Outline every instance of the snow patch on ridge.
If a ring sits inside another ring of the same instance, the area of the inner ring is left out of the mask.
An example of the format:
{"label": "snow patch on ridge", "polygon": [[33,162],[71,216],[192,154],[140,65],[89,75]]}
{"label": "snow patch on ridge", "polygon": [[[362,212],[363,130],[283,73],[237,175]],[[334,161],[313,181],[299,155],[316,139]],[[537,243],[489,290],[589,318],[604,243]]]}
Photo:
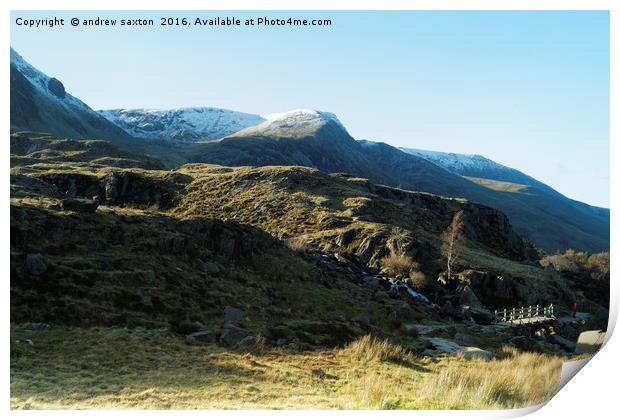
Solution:
{"label": "snow patch on ridge", "polygon": [[225,109],[208,107],[188,107],[165,110],[157,109],[123,109],[101,110],[97,112],[135,137],[146,139],[197,141],[202,140],[213,140],[221,138],[248,127],[259,124],[266,120],[258,115],[239,112]]}
{"label": "snow patch on ridge", "polygon": [[298,109],[280,113],[276,113],[265,115],[266,121],[253,127],[249,127],[235,134],[236,135],[266,135],[296,137],[302,137],[312,133],[327,123],[332,122],[346,132],[346,128],[338,119],[335,114],[311,109]]}
{"label": "snow patch on ridge", "polygon": [[475,154],[464,154],[441,152],[407,148],[400,148],[405,152],[428,160],[446,169],[456,172],[460,172],[469,169],[475,169],[480,171],[497,170],[501,170],[512,169],[507,167],[482,156]]}

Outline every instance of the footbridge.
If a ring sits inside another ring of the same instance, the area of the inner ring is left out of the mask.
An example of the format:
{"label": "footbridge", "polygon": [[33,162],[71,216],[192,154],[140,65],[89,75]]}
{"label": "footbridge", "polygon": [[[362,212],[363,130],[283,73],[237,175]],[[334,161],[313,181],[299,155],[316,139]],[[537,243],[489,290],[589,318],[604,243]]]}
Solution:
{"label": "footbridge", "polygon": [[554,306],[552,303],[547,306],[542,306],[538,305],[525,307],[497,310],[494,311],[494,323],[502,325],[512,325],[531,324],[542,323],[556,319]]}

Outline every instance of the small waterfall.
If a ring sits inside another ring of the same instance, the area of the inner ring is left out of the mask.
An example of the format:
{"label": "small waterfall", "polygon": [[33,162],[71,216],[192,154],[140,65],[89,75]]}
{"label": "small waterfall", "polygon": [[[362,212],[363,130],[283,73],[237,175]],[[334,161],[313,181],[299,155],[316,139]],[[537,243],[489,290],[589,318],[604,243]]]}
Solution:
{"label": "small waterfall", "polygon": [[401,290],[405,290],[409,296],[415,300],[421,301],[424,304],[433,306],[435,304],[429,300],[426,296],[420,293],[415,291],[405,283],[399,282],[393,279],[389,279],[390,285],[390,290],[400,292]]}

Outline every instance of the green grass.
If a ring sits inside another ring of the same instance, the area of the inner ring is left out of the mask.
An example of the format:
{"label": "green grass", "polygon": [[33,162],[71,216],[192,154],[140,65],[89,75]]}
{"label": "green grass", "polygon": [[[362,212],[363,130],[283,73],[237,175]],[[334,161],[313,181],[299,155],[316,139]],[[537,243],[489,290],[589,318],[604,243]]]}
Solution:
{"label": "green grass", "polygon": [[[125,408],[171,409],[215,408],[234,409],[292,409],[325,408],[350,409],[459,409],[515,408],[541,403],[551,397],[558,382],[562,359],[550,356],[508,352],[490,361],[469,361],[459,358],[428,359],[412,356],[380,340],[364,339],[345,348],[313,352],[295,353],[273,348],[261,353],[231,351],[217,346],[189,346],[181,339],[163,331],[135,329],[101,328],[84,329],[55,327],[47,331],[32,331],[13,326],[11,332],[11,405],[12,409]],[[311,372],[319,367],[327,376],[321,380]],[[33,347],[15,341],[27,338],[35,342]],[[359,354],[376,354],[376,357],[359,358]]]}

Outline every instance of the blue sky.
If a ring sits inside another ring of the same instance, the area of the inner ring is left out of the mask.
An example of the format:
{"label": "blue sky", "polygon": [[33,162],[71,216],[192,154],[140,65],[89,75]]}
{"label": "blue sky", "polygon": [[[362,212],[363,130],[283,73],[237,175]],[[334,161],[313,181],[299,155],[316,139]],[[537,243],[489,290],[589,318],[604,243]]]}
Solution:
{"label": "blue sky", "polygon": [[[107,12],[12,12],[11,44],[23,57],[40,70],[63,81],[68,91],[96,109],[127,107],[166,108],[188,106],[212,106],[263,114],[299,108],[313,108],[336,113],[354,137],[387,142],[393,145],[443,151],[480,154],[534,176],[568,196],[594,205],[609,206],[609,13],[592,11],[520,12],[334,12]],[[242,18],[259,16],[329,18],[333,22],[331,27],[233,27],[72,28],[68,27],[29,29],[15,25],[15,17],[140,17],[156,19],[161,16],[211,17],[220,15]]]}

